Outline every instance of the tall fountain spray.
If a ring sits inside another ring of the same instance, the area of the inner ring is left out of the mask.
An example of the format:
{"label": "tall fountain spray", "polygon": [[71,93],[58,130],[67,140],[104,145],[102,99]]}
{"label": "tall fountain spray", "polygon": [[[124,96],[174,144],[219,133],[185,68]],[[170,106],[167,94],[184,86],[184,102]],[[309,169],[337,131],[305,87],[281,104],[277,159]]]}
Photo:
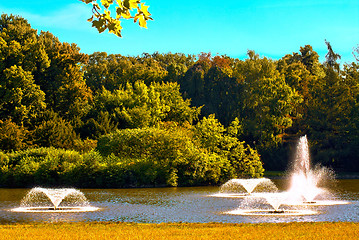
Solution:
{"label": "tall fountain spray", "polygon": [[298,142],[296,152],[294,164],[294,171],[298,173],[303,173],[305,176],[310,170],[310,163],[309,148],[308,141],[306,135],[305,135],[301,137],[300,138]]}
{"label": "tall fountain spray", "polygon": [[311,168],[308,141],[306,135],[300,138],[297,145],[294,162],[293,163],[293,168],[292,172],[290,176],[291,185],[289,191],[291,194],[291,200],[302,201],[306,203],[315,203],[315,198],[321,194],[325,193],[326,191],[324,188],[320,187],[321,182],[332,173],[326,168],[322,167]]}

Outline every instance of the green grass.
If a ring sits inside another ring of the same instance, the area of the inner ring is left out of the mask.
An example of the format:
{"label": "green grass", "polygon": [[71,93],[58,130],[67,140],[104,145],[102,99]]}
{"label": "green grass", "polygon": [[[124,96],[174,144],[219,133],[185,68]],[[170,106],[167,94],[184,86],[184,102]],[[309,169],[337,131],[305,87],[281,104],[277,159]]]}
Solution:
{"label": "green grass", "polygon": [[82,239],[144,239],[148,240],[153,239],[165,240],[176,239],[211,239],[220,239],[224,240],[231,239],[261,239],[265,240],[270,239],[331,239],[357,239],[359,235],[359,223],[344,222],[294,223],[272,223],[250,224],[200,223],[173,223],[151,224],[124,223],[104,222],[95,222],[93,223],[46,223],[18,224],[0,225],[0,239],[20,239],[35,240],[49,239],[54,240],[59,239],[63,240]]}

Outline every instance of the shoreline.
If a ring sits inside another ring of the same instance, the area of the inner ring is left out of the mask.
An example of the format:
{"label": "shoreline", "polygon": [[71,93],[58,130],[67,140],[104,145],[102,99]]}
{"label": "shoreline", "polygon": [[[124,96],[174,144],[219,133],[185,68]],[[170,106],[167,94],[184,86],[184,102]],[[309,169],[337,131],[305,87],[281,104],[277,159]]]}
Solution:
{"label": "shoreline", "polygon": [[[263,177],[265,177],[271,179],[285,179],[288,175],[286,171],[268,171],[264,173]],[[335,179],[339,179],[343,180],[348,179],[359,179],[359,172],[336,172],[335,175]]]}

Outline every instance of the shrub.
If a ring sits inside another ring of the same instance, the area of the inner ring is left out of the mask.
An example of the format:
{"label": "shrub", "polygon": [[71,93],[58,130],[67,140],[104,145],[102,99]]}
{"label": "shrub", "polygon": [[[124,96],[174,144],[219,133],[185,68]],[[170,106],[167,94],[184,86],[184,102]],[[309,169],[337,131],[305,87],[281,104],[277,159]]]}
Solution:
{"label": "shrub", "polygon": [[6,179],[2,179],[3,184],[15,187],[30,187],[36,185],[43,185],[48,186],[61,185],[65,184],[61,180],[61,175],[66,171],[65,167],[71,163],[76,165],[81,162],[82,156],[78,152],[60,149],[50,148],[34,148],[7,154],[7,162],[3,161],[2,170],[4,173],[6,169]]}
{"label": "shrub", "polygon": [[218,183],[221,175],[221,168],[226,165],[226,159],[222,158],[218,155],[205,150],[196,142],[191,137],[191,131],[179,127],[172,129],[147,128],[118,130],[110,134],[103,136],[99,139],[97,148],[100,153],[105,156],[112,154],[122,159],[132,159],[132,165],[127,167],[135,179],[137,185],[159,185],[169,185],[173,186],[182,185],[190,185],[210,183]]}

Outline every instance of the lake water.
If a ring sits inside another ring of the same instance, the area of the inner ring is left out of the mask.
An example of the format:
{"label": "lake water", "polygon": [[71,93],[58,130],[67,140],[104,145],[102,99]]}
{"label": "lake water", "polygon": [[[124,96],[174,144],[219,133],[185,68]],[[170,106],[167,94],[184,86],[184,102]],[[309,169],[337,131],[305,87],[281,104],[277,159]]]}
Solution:
{"label": "lake water", "polygon": [[[21,201],[30,189],[0,189],[0,223],[54,222],[100,221],[111,221],[151,223],[174,222],[204,222],[248,223],[271,222],[308,222],[329,221],[333,222],[346,221],[359,222],[359,179],[352,180],[338,180],[336,186],[331,189],[334,199],[349,201],[349,204],[341,205],[300,207],[294,206],[286,206],[290,209],[308,209],[316,211],[316,214],[303,216],[253,216],[231,215],[224,213],[243,207],[244,199],[238,198],[227,198],[211,197],[211,195],[218,193],[219,187],[162,188],[124,189],[81,189],[89,201],[91,205],[100,208],[98,211],[93,212],[71,213],[27,213],[15,212],[9,211],[13,208],[19,207]],[[286,188],[284,180],[273,180],[280,190],[285,190]],[[258,208],[265,207],[263,203],[254,207]]]}

